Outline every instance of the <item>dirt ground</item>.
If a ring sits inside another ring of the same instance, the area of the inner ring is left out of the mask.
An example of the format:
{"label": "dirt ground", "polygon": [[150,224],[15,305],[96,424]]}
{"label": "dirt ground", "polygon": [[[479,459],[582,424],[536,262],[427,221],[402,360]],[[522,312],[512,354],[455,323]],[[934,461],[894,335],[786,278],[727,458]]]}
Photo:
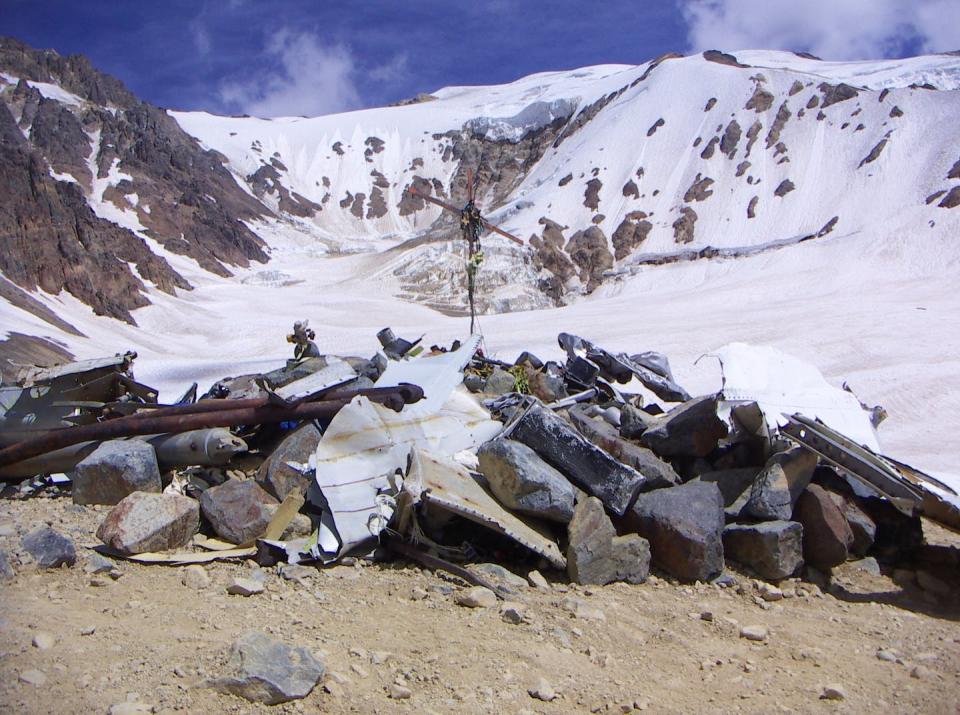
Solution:
{"label": "dirt ground", "polygon": [[[66,498],[0,502],[0,546],[9,556],[17,576],[0,584],[0,709],[10,713],[103,713],[123,702],[147,704],[156,712],[208,712],[439,713],[722,712],[767,713],[960,712],[960,599],[954,594],[937,599],[912,584],[903,589],[885,575],[873,576],[848,565],[839,570],[826,591],[800,581],[783,582],[783,599],[765,602],[750,576],[733,570],[738,586],[682,585],[657,576],[644,585],[575,586],[562,582],[560,574],[544,573],[552,582],[547,590],[515,587],[525,621],[515,625],[504,620],[498,608],[467,608],[454,602],[464,583],[404,562],[348,565],[315,571],[301,582],[282,579],[275,568],[268,568],[265,592],[248,597],[226,594],[227,583],[256,567],[250,563],[218,563],[207,566],[210,584],[200,590],[182,583],[185,568],[117,561],[118,579],[84,572],[97,525],[109,507],[77,507]],[[307,647],[326,662],[327,678],[305,699],[267,708],[203,687],[204,679],[218,675],[234,639],[255,629],[290,644]],[[45,522],[74,538],[79,556],[75,567],[39,572],[21,552],[20,536]],[[741,627],[766,626],[767,641],[753,642],[741,637]],[[547,703],[528,694],[543,678],[557,696]],[[840,687],[844,700],[822,699],[826,687]],[[938,532],[935,537],[959,544],[957,537]]]}

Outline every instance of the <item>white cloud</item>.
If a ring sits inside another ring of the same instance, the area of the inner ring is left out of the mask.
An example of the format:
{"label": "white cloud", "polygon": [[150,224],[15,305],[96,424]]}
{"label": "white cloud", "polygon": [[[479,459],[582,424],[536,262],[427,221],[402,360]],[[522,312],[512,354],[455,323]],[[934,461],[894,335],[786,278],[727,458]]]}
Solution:
{"label": "white cloud", "polygon": [[191,35],[195,48],[200,55],[208,55],[212,48],[211,38],[201,15],[195,18],[188,23],[188,29]]}
{"label": "white cloud", "polygon": [[828,60],[868,59],[888,57],[919,46],[921,52],[938,52],[960,49],[960,2],[954,0],[763,0],[677,0],[688,26],[688,42],[692,50],[782,49],[809,52]]}
{"label": "white cloud", "polygon": [[247,80],[222,83],[219,92],[221,101],[231,110],[263,117],[307,115],[312,116],[348,110],[360,106],[360,97],[355,83],[356,61],[348,47],[341,45],[324,45],[315,35],[281,30],[269,36],[264,52],[276,66],[275,70],[256,73]]}

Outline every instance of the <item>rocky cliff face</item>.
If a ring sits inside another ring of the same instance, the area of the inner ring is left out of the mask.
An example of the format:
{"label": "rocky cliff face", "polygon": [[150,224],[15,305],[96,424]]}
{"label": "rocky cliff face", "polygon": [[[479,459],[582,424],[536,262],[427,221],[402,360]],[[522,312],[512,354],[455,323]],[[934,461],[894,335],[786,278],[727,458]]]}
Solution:
{"label": "rocky cliff face", "polygon": [[131,310],[148,304],[144,281],[167,293],[191,287],[187,280],[147,243],[151,239],[171,253],[191,258],[203,269],[222,276],[230,275],[229,267],[267,260],[263,241],[242,222],[271,215],[267,208],[240,188],[217,154],[203,149],[165,111],[137,99],[120,82],[95,70],[84,57],[62,57],[53,52],[33,50],[16,40],[4,39],[0,41],[0,230],[0,271],[20,287],[56,294],[64,290],[91,306],[97,313],[133,322]]}

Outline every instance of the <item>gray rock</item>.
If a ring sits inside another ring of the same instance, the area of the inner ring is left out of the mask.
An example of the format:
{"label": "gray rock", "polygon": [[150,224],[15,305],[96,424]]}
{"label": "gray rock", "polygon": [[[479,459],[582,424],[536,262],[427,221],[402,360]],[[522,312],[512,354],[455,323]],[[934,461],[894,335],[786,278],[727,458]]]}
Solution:
{"label": "gray rock", "polygon": [[882,575],[880,566],[876,559],[872,557],[866,557],[849,563],[849,567],[856,570],[861,571],[870,575],[878,577]]}
{"label": "gray rock", "polygon": [[238,577],[233,579],[226,589],[226,592],[231,595],[238,595],[247,597],[264,592],[264,585],[263,581],[254,578]]}
{"label": "gray rock", "polygon": [[620,427],[619,431],[621,436],[628,439],[639,439],[642,435],[648,429],[656,425],[656,419],[642,410],[628,403],[621,407],[621,414]]}
{"label": "gray rock", "polygon": [[308,422],[297,429],[282,441],[260,467],[255,478],[256,482],[267,492],[277,499],[281,501],[292,491],[296,489],[304,493],[311,483],[311,477],[288,465],[289,462],[305,465],[316,449],[322,435],[313,422]]}
{"label": "gray rock", "polygon": [[162,487],[156,454],[153,446],[143,440],[110,440],[102,443],[76,466],[72,475],[72,495],[75,504],[95,504],[114,505],[133,492],[161,493]]}
{"label": "gray rock", "polygon": [[845,518],[826,490],[815,484],[810,484],[797,501],[794,513],[794,519],[803,525],[803,553],[805,562],[819,569],[827,569],[845,562],[853,542],[853,534]]}
{"label": "gray rock", "polygon": [[283,579],[293,581],[301,585],[310,579],[318,575],[318,571],[316,567],[305,566],[300,564],[281,564],[279,568],[279,574]]}
{"label": "gray rock", "polygon": [[21,538],[21,545],[33,559],[40,568],[56,568],[64,565],[73,566],[76,561],[76,551],[73,541],[68,537],[48,527],[38,527]]}
{"label": "gray rock", "polygon": [[42,631],[38,631],[34,636],[32,640],[32,646],[42,651],[50,650],[56,643],[55,637],[50,633]]}
{"label": "gray rock", "polygon": [[214,530],[221,538],[238,545],[251,543],[265,531],[271,519],[270,506],[278,503],[253,480],[237,480],[231,479],[221,485],[208,489],[201,494],[200,503],[203,515],[210,523]]}
{"label": "gray rock", "polygon": [[110,548],[119,553],[128,555],[179,548],[185,546],[197,532],[199,527],[199,505],[195,500],[176,494],[157,494],[134,492],[111,509],[97,530],[97,537]]}
{"label": "gray rock", "polygon": [[479,470],[487,479],[493,493],[505,506],[523,513],[566,524],[573,517],[575,490],[566,477],[541,459],[534,450],[522,443],[506,439],[495,439],[481,446],[477,451]]}
{"label": "gray rock", "polygon": [[754,482],[750,497],[745,509],[746,514],[759,520],[791,520],[794,507],[800,495],[810,482],[818,460],[817,455],[800,446],[772,455]]}
{"label": "gray rock", "polygon": [[727,435],[727,425],[716,415],[717,401],[716,396],[705,396],[688,401],[670,411],[659,420],[656,426],[644,432],[640,441],[662,457],[704,457],[712,452],[717,446],[719,439]]}
{"label": "gray rock", "polygon": [[475,393],[482,391],[484,383],[483,378],[475,373],[467,373],[464,377],[463,384],[470,392]]}
{"label": "gray rock", "polygon": [[740,637],[756,642],[765,642],[768,638],[768,630],[765,626],[759,625],[746,625],[741,628],[740,633]]}
{"label": "gray rock", "polygon": [[825,687],[821,694],[820,699],[841,701],[846,699],[846,693],[844,688],[838,684],[832,684]]}
{"label": "gray rock", "polygon": [[476,586],[459,593],[455,596],[455,601],[458,605],[470,608],[491,608],[497,605],[497,598],[493,591],[487,588],[480,586]]}
{"label": "gray rock", "polygon": [[781,580],[794,574],[803,565],[802,546],[803,527],[799,523],[790,521],[773,521],[757,524],[730,524],[723,531],[724,556],[749,567],[764,579]]}
{"label": "gray rock", "polygon": [[507,371],[497,367],[492,372],[485,381],[484,388],[484,392],[497,395],[506,394],[515,390],[516,381],[514,376]]}
{"label": "gray rock", "polygon": [[20,682],[40,687],[46,684],[48,678],[44,672],[36,669],[29,669],[21,672],[19,676],[19,680]]}
{"label": "gray rock", "polygon": [[528,689],[528,693],[531,697],[544,702],[550,702],[556,699],[558,696],[555,690],[549,682],[544,677],[540,676],[536,680]]}
{"label": "gray rock", "polygon": [[518,625],[526,621],[526,608],[523,604],[515,602],[504,602],[501,607],[500,611],[502,620],[513,625]]}
{"label": "gray rock", "polygon": [[568,528],[569,545],[567,551],[567,569],[570,579],[576,583],[601,585],[617,581],[625,581],[636,584],[644,582],[649,574],[650,560],[650,546],[646,539],[635,534],[618,536],[600,501],[592,496],[579,502]]}
{"label": "gray rock", "polygon": [[113,561],[96,552],[90,552],[86,557],[86,562],[84,566],[84,572],[92,574],[100,574],[112,572],[116,567],[116,563]]}
{"label": "gray rock", "polygon": [[206,588],[210,585],[211,581],[210,577],[205,568],[199,564],[194,564],[185,567],[181,575],[181,583],[185,586],[197,590],[202,590]]}
{"label": "gray rock", "polygon": [[12,580],[15,576],[15,572],[10,563],[9,557],[6,551],[0,549],[0,581],[7,581]]}
{"label": "gray rock", "polygon": [[578,406],[569,409],[570,418],[579,432],[591,442],[645,477],[644,491],[677,485],[682,482],[672,466],[657,457],[651,450],[629,442],[622,438],[617,428],[605,421],[587,416],[583,408]]}
{"label": "gray rock", "polygon": [[635,470],[621,463],[588,441],[567,422],[549,410],[535,405],[516,424],[512,437],[530,447],[549,463],[569,478],[574,484],[593,496],[599,498],[606,508],[618,516],[623,516],[645,484],[646,478]]}
{"label": "gray rock", "polygon": [[389,688],[389,698],[397,700],[406,700],[411,698],[413,694],[410,688],[400,685],[397,683],[392,683]]}
{"label": "gray rock", "polygon": [[877,531],[877,525],[862,509],[849,499],[845,499],[841,509],[851,529],[853,536],[853,543],[850,550],[854,555],[864,556],[874,543]]}
{"label": "gray rock", "polygon": [[527,577],[530,584],[537,589],[543,591],[550,591],[550,586],[549,584],[539,570],[534,570],[529,572]]}
{"label": "gray rock", "polygon": [[722,496],[725,507],[729,507],[737,503],[746,491],[748,493],[745,499],[749,497],[749,492],[759,472],[756,468],[736,468],[711,471],[700,474],[697,480],[703,482],[711,482],[717,484]]}
{"label": "gray rock", "polygon": [[233,644],[225,675],[206,681],[207,686],[219,692],[233,694],[254,702],[272,705],[306,697],[325,674],[325,665],[304,647],[292,647],[257,632],[251,632],[244,635]]}
{"label": "gray rock", "polygon": [[722,534],[724,523],[723,501],[719,488],[713,483],[692,482],[683,485],[641,494],[624,522],[624,527],[639,534],[649,540],[654,563],[676,577],[685,580],[708,581],[722,572],[724,565]]}
{"label": "gray rock", "polygon": [[478,572],[482,575],[488,577],[497,583],[498,586],[505,587],[511,591],[524,590],[530,586],[526,579],[495,563],[480,563],[472,566],[472,570]]}

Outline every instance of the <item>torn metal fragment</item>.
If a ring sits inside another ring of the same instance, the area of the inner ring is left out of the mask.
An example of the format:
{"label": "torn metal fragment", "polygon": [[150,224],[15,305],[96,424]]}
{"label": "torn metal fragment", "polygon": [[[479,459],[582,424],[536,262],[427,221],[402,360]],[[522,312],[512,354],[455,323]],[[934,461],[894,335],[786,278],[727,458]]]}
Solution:
{"label": "torn metal fragment", "polygon": [[411,496],[410,507],[421,502],[464,517],[504,535],[547,559],[552,565],[561,570],[566,568],[566,561],[557,544],[534,529],[506,510],[476,482],[466,469],[452,460],[417,448],[411,455],[411,466],[403,485],[404,492]]}

